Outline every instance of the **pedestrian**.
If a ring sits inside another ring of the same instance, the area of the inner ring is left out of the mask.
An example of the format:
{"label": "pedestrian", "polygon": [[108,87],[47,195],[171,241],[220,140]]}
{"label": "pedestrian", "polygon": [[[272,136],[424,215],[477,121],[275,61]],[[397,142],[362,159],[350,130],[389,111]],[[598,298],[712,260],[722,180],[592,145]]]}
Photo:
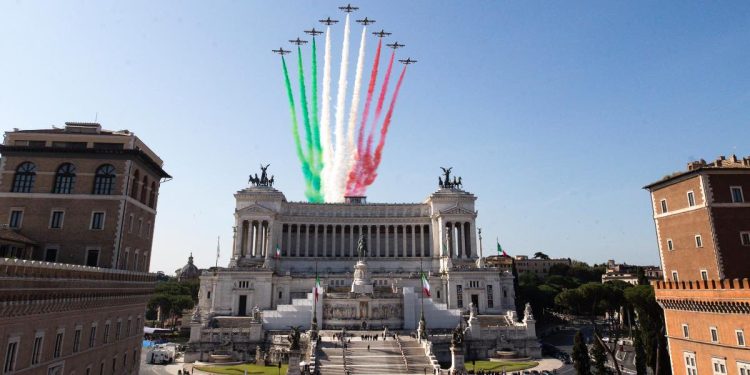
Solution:
{"label": "pedestrian", "polygon": [[370,350],[370,346],[368,343],[367,348],[368,353]]}

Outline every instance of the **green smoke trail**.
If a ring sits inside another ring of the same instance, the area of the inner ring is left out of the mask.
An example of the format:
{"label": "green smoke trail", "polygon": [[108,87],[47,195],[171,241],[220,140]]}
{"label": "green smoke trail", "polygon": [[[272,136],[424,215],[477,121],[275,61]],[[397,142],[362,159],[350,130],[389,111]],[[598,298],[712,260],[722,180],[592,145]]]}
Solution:
{"label": "green smoke trail", "polygon": [[299,76],[301,111],[305,127],[305,137],[307,149],[307,156],[306,160],[309,176],[306,176],[307,184],[306,195],[309,201],[314,202],[320,202],[321,200],[319,177],[317,179],[317,185],[314,181],[316,180],[315,175],[316,156],[314,151],[311,126],[306,95],[306,91],[302,58],[301,47],[298,46],[298,66]]}
{"label": "green smoke trail", "polygon": [[309,193],[311,189],[311,184],[312,176],[308,162],[301,145],[299,134],[299,130],[294,101],[292,90],[287,67],[284,57],[282,55],[282,64],[285,83],[290,108],[290,112],[292,119],[292,131],[297,155],[302,165],[302,171],[305,178],[306,186],[307,188],[305,193],[307,198],[312,201],[313,197]]}
{"label": "green smoke trail", "polygon": [[321,174],[323,165],[322,154],[322,150],[320,140],[320,134],[318,110],[317,75],[317,61],[316,42],[313,34],[312,43],[312,66],[311,79],[312,83],[311,96],[311,113],[312,117],[311,121],[313,154],[314,163],[311,165],[313,176],[313,180],[312,182],[313,188],[321,197],[321,203],[324,199],[321,190]]}
{"label": "green smoke trail", "polygon": [[322,166],[322,150],[320,140],[319,118],[318,113],[318,98],[317,91],[318,87],[317,80],[317,61],[316,42],[313,36],[312,45],[312,96],[311,100],[312,108],[312,128],[313,144],[316,155],[316,162],[317,160],[316,168],[318,175]]}

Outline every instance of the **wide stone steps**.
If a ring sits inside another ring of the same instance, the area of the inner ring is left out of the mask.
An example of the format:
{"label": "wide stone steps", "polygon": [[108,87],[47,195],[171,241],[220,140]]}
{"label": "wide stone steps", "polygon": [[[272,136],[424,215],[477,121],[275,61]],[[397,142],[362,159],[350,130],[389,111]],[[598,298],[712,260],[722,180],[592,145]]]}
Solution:
{"label": "wide stone steps", "polygon": [[[404,355],[403,358],[398,343],[393,339],[373,341],[363,341],[358,337],[352,337],[344,350],[329,337],[325,337],[318,347],[318,353],[319,367],[322,374],[346,375],[347,369],[350,375],[414,374],[432,373],[431,364],[418,342],[408,337],[400,338]],[[405,357],[408,367],[404,362]]]}

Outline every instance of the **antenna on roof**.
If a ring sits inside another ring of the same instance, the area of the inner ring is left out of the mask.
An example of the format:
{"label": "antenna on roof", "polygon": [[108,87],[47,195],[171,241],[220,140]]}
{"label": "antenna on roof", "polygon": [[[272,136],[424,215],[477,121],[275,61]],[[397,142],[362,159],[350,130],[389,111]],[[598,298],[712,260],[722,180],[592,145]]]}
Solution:
{"label": "antenna on roof", "polygon": [[94,123],[96,123],[98,120],[98,110],[95,115]]}

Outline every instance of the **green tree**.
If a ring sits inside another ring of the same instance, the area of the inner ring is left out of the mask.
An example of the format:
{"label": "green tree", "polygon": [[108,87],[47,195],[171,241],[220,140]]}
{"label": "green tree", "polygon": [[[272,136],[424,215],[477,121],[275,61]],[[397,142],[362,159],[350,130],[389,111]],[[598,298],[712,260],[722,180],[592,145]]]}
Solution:
{"label": "green tree", "polygon": [[646,363],[656,375],[666,375],[671,373],[667,343],[663,338],[664,332],[664,316],[661,308],[656,301],[653,289],[650,285],[640,285],[628,289],[624,291],[625,300],[633,306],[636,313],[639,328],[642,333],[642,337],[645,353],[646,351]]}
{"label": "green tree", "polygon": [[607,374],[606,361],[607,363],[607,354],[604,347],[602,345],[598,340],[594,340],[593,344],[590,351],[591,357],[593,360],[594,369],[594,373],[598,375],[603,375]]}
{"label": "green tree", "polygon": [[645,272],[644,267],[638,267],[637,272],[638,285],[649,285],[649,281],[645,274]]}
{"label": "green tree", "polygon": [[572,357],[576,371],[577,375],[591,375],[591,367],[589,354],[581,332],[579,329],[574,338],[574,341]]}
{"label": "green tree", "polygon": [[570,289],[560,292],[555,298],[555,304],[565,311],[571,314],[576,315],[580,314],[581,310],[581,306],[583,302],[583,297],[578,289]]}
{"label": "green tree", "polygon": [[635,361],[635,367],[637,375],[647,375],[646,367],[646,354],[643,343],[641,331],[638,332],[636,332],[634,341]]}
{"label": "green tree", "polygon": [[550,258],[549,256],[542,252],[536,252],[533,256],[534,259],[540,259],[549,260]]}

